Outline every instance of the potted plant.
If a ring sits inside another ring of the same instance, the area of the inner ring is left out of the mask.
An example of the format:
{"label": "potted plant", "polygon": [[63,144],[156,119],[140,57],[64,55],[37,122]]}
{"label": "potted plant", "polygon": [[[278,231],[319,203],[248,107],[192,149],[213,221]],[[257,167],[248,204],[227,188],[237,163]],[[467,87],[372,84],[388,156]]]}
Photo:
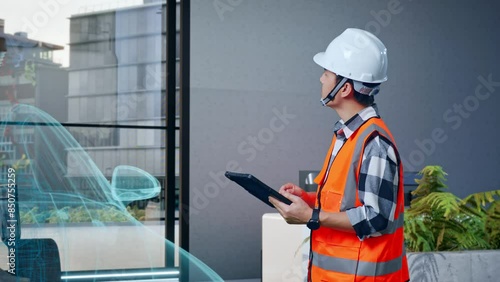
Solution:
{"label": "potted plant", "polygon": [[[491,250],[500,248],[500,190],[475,193],[462,199],[445,190],[447,187],[444,183],[447,175],[440,166],[426,166],[420,173],[423,177],[415,181],[420,185],[412,193],[414,198],[405,213],[405,239],[407,250],[412,253],[408,255],[412,277],[412,281],[441,281],[443,276],[454,281],[470,281],[467,276],[472,277],[473,259],[484,260],[481,252],[463,252],[473,250]],[[496,266],[492,264],[492,273],[484,272],[486,276],[477,281],[493,281],[499,274]],[[486,261],[500,260],[500,252],[485,252]],[[457,276],[457,280],[450,279]]]}

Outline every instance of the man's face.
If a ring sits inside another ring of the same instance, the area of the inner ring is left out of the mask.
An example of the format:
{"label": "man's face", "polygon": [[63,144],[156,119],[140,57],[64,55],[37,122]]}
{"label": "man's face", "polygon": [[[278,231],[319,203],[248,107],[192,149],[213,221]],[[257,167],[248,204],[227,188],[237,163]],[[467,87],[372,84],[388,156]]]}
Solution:
{"label": "man's face", "polygon": [[335,86],[337,82],[337,75],[334,73],[330,71],[325,69],[323,73],[320,78],[320,81],[322,85],[321,96],[323,100],[332,90]]}

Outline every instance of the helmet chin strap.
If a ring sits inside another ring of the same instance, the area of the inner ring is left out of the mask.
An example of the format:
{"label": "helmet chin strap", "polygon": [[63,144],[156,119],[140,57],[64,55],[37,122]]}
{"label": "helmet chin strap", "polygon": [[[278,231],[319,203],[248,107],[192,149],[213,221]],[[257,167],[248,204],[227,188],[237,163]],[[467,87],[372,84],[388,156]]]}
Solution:
{"label": "helmet chin strap", "polygon": [[333,89],[325,98],[321,99],[320,100],[323,106],[325,106],[332,100],[333,100],[339,89],[346,83],[348,79],[346,78],[341,78],[343,79],[339,82],[337,84]]}

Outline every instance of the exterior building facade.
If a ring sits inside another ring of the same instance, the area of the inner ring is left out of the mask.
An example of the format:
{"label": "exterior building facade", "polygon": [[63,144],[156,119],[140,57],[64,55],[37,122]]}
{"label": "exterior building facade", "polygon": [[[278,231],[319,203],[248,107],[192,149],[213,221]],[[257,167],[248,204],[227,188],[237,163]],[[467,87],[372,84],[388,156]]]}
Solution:
{"label": "exterior building facade", "polygon": [[[68,84],[67,71],[52,61],[54,51],[64,50],[63,46],[31,39],[26,32],[17,32],[13,34],[4,33],[5,21],[0,18],[0,120],[4,121],[14,105],[19,104],[26,104],[36,106],[59,120],[67,119],[67,109],[66,96]],[[21,187],[23,179],[29,180],[31,172],[30,158],[36,158],[36,154],[30,153],[35,135],[27,134],[20,140],[14,124],[0,135],[0,174],[6,174],[9,167],[15,167],[18,171]]]}
{"label": "exterior building facade", "polygon": [[[165,126],[166,70],[166,3],[147,3],[132,7],[73,15],[70,19],[70,56],[68,102],[68,122],[89,124],[145,127],[152,126],[158,127]],[[88,128],[69,128],[73,135],[89,154],[96,164],[108,178],[116,165],[133,165],[160,177],[165,174],[164,158],[165,138],[164,130],[158,129],[133,129],[112,127]],[[71,176],[78,176],[79,172],[76,170],[67,172]]]}

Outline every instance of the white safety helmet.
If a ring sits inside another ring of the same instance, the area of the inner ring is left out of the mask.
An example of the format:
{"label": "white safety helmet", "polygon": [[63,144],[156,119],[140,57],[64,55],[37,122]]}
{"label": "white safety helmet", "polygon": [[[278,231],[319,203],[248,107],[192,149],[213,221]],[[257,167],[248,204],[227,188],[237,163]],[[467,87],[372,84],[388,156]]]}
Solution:
{"label": "white safety helmet", "polygon": [[362,83],[372,83],[377,84],[387,80],[387,50],[383,43],[374,35],[366,31],[355,28],[348,28],[340,35],[333,40],[328,46],[325,52],[320,52],[313,57],[314,61],[323,68],[343,77],[326,97],[320,100],[324,106],[332,100],[340,88],[345,84],[348,79],[352,79],[354,88],[359,93],[370,96],[376,95],[379,91],[379,86],[369,87]]}
{"label": "white safety helmet", "polygon": [[353,28],[348,28],[340,35],[333,40],[328,46],[325,52],[321,52],[315,55],[313,59],[317,64],[326,69],[344,77],[356,81],[368,83],[380,83],[387,80],[387,50],[383,43],[374,35],[364,30]]}

